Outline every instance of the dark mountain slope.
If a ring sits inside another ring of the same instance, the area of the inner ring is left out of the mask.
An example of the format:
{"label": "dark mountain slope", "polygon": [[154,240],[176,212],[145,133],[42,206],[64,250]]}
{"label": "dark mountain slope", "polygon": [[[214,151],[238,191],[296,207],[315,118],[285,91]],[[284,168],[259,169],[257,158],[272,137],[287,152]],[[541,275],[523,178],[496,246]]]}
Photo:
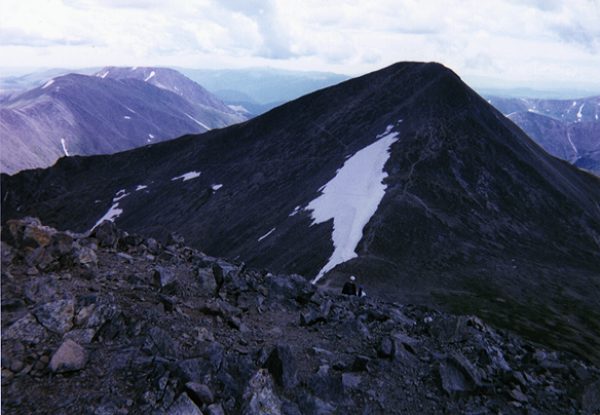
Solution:
{"label": "dark mountain slope", "polygon": [[[398,135],[385,166],[385,195],[365,227],[356,250],[358,256],[334,268],[322,281],[334,288],[351,273],[356,273],[369,294],[407,301],[432,303],[469,312],[475,309],[497,324],[518,330],[536,339],[598,358],[600,330],[599,280],[600,270],[600,183],[598,179],[548,155],[513,124],[472,91],[452,72],[438,64],[401,63],[314,93],[277,108],[253,120],[221,130],[110,156],[63,159],[54,168],[2,177],[3,218],[35,214],[51,225],[88,230],[110,209],[123,211],[115,221],[124,229],[159,236],[175,230],[208,253],[237,257],[255,265],[314,277],[332,255],[332,220],[312,225],[311,211],[303,210],[342,167],[347,158],[372,145],[389,125]],[[201,172],[200,176],[186,181],[171,179],[190,172]],[[149,186],[136,192],[139,185]]]}

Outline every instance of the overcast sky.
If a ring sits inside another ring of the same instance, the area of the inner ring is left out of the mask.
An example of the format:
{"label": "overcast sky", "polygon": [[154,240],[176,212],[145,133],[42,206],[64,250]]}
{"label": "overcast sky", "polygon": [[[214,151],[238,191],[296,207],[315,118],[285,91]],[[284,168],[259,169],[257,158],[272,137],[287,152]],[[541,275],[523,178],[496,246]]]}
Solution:
{"label": "overcast sky", "polygon": [[153,65],[211,68],[262,66],[290,69],[331,71],[352,75],[368,72],[401,60],[440,61],[469,81],[479,83],[491,82],[503,86],[533,86],[600,87],[600,0],[335,0],[80,0],[0,0],[0,65],[27,67],[83,67],[113,65],[149,66]]}

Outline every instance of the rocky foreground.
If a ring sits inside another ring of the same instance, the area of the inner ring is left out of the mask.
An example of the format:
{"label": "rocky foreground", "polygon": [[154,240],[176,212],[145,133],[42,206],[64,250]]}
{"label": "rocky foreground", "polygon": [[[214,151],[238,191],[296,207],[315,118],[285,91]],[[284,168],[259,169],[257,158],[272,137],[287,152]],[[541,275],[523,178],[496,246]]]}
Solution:
{"label": "rocky foreground", "polygon": [[474,316],[452,316],[424,307],[396,304],[320,291],[300,276],[274,275],[208,256],[183,244],[176,234],[165,244],[120,231],[107,221],[90,236],[60,232],[29,219],[8,221],[2,232],[2,414],[223,414],[551,414],[600,414],[600,370],[574,356],[553,351],[492,328]]}

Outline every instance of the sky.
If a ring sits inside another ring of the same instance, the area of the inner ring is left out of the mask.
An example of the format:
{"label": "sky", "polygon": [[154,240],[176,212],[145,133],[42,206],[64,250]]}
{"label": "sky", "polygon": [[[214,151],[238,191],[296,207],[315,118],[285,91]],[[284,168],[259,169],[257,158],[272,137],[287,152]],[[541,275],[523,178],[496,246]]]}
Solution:
{"label": "sky", "polygon": [[0,0],[0,65],[9,73],[9,67],[46,68],[52,67],[75,68],[115,65],[132,66],[171,66],[193,68],[224,68],[267,67],[297,70],[328,71],[351,75],[363,74],[399,61],[439,61],[470,82],[500,87],[565,88],[586,88],[600,91],[600,0],[338,0],[334,1],[306,0]]}

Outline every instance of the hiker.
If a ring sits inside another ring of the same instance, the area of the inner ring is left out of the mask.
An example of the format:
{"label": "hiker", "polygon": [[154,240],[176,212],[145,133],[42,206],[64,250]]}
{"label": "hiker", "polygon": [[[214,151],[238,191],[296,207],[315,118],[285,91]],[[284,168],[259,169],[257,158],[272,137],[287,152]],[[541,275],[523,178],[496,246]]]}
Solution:
{"label": "hiker", "polygon": [[342,289],[342,294],[356,296],[358,292],[357,291],[357,287],[355,281],[356,281],[356,277],[352,275],[349,280],[344,285]]}

